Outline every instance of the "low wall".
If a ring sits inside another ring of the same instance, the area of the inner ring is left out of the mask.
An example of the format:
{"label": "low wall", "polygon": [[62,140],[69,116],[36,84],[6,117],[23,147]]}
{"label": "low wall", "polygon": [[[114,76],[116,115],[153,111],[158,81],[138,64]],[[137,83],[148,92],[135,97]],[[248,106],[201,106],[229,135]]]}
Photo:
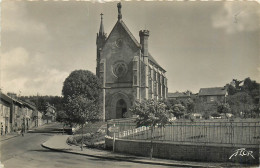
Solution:
{"label": "low wall", "polygon": [[[188,144],[180,143],[160,142],[156,141],[153,145],[153,157],[160,158],[187,161],[194,161],[217,162],[228,162],[248,164],[259,164],[259,146],[234,146],[219,144],[210,145],[208,144]],[[115,144],[115,152],[131,154],[141,156],[149,156],[150,152],[150,141],[136,140],[116,139]],[[111,149],[113,144],[113,138],[107,137],[105,141],[106,145],[106,148]],[[245,150],[241,149],[245,147]]]}

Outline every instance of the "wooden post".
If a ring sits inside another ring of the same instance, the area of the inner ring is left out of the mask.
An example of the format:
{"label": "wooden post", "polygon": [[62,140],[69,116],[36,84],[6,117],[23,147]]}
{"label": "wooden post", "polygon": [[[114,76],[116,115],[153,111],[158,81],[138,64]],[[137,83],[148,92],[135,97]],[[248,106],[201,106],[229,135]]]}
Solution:
{"label": "wooden post", "polygon": [[[113,132],[113,152],[115,152],[115,132]],[[113,126],[115,127],[115,123]]]}
{"label": "wooden post", "polygon": [[153,151],[153,142],[154,134],[153,136],[154,132],[153,134],[154,128],[153,124],[151,127],[151,146],[150,155],[150,159],[152,159]]}

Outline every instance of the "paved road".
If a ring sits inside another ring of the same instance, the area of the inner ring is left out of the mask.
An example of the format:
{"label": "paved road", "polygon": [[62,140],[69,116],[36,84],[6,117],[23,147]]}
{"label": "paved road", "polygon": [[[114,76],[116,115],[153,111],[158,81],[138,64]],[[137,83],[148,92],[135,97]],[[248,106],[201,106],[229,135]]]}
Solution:
{"label": "paved road", "polygon": [[[150,168],[161,167],[157,165],[150,165],[133,163],[129,162],[115,161],[96,158],[65,153],[61,153],[52,151],[41,147],[41,143],[45,142],[45,141],[56,133],[50,133],[38,131],[42,133],[27,133],[24,137],[20,136],[1,142],[0,146],[1,152],[0,159],[5,168],[57,168],[55,167],[62,168],[93,168],[117,168],[121,167],[126,168],[130,167],[135,168],[139,167],[144,168]],[[50,126],[43,129],[51,131]],[[167,167],[166,165],[162,167]]]}

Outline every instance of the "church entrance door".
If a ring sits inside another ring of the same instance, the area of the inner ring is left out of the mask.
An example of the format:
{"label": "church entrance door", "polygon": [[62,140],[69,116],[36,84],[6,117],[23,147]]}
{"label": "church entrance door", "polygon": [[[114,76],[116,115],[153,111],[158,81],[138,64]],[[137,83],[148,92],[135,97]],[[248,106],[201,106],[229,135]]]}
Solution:
{"label": "church entrance door", "polygon": [[126,102],[122,99],[120,99],[116,104],[116,118],[126,118],[127,107]]}

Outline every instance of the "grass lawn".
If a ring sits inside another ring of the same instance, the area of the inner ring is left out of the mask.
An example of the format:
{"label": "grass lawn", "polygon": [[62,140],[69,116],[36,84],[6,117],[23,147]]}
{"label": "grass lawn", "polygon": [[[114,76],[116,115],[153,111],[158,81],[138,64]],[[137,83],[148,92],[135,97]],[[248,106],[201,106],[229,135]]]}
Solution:
{"label": "grass lawn", "polygon": [[[101,126],[105,124],[106,124],[106,122],[100,121],[98,122],[90,123],[86,124],[83,128],[83,134],[90,133],[96,133]],[[74,133],[75,135],[80,134],[82,134],[82,128],[81,128]]]}
{"label": "grass lawn", "polygon": [[[193,123],[189,120],[180,119],[182,120],[176,120],[172,125],[168,125],[164,128],[156,128],[154,132],[155,138],[156,140],[176,142],[193,142],[210,143],[233,144],[260,144],[260,124],[259,119],[242,119],[236,118],[232,123],[225,119],[200,120],[195,120]],[[147,140],[151,138],[150,131],[143,131],[145,132],[139,133],[135,136],[130,136],[125,138],[134,139],[145,139]]]}
{"label": "grass lawn", "polygon": [[[87,147],[98,148],[104,148],[104,146],[103,141],[105,140],[106,130],[106,122],[101,121],[99,122],[89,123],[84,126],[83,129],[83,136],[84,142],[83,142]],[[69,137],[67,142],[76,145],[80,145],[82,140],[82,128],[80,128],[80,129],[76,131],[72,137]]]}

